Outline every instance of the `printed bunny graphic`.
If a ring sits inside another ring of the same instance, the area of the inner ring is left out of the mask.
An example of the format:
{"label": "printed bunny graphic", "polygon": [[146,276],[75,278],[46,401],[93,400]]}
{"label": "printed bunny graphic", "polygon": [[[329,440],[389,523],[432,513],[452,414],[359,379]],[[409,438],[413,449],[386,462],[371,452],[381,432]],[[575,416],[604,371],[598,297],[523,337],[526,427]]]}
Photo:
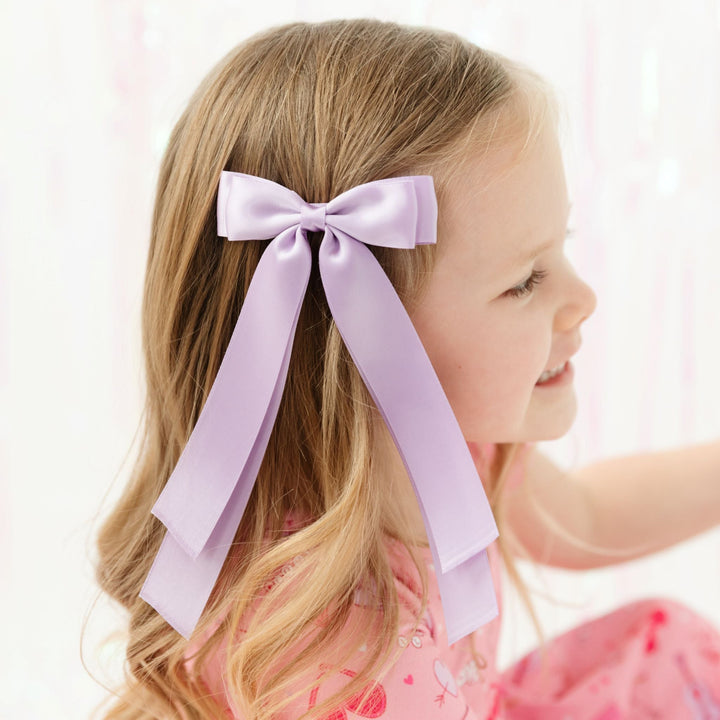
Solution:
{"label": "printed bunny graphic", "polygon": [[437,658],[434,663],[434,674],[437,680],[443,689],[441,693],[436,696],[435,700],[440,707],[444,704],[446,692],[455,697],[458,697],[458,688],[455,680],[451,672],[447,666]]}

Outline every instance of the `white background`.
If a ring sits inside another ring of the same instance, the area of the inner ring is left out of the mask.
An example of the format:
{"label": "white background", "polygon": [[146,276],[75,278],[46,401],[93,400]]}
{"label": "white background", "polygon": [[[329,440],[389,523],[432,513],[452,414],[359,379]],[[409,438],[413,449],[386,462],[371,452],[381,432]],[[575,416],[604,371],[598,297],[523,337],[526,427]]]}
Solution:
{"label": "white background", "polygon": [[[437,2],[289,2],[259,3],[210,1],[4,2],[0,11],[2,101],[0,147],[0,610],[4,651],[0,656],[0,718],[5,720],[85,718],[105,693],[80,662],[80,630],[97,595],[92,576],[94,533],[126,480],[141,408],[140,303],[154,183],[165,142],[193,88],[220,57],[253,32],[282,22],[365,15],[456,30],[477,43],[529,63],[556,85],[567,115],[563,140],[576,237],[568,241],[568,253],[598,295],[597,313],[584,325],[583,348],[575,360],[580,413],[568,437],[540,447],[568,468],[613,455],[705,441],[720,436],[720,345],[718,341],[720,245],[720,2],[653,0],[505,0]],[[535,599],[549,636],[634,598],[662,595],[682,601],[720,626],[720,533],[714,530],[646,560],[583,574],[545,570],[540,577],[524,566],[527,581],[564,604]],[[122,620],[102,599],[92,613],[83,647],[89,670],[103,683],[117,679],[122,662],[120,643],[100,643]],[[532,627],[506,585],[499,667],[504,669],[535,643]]]}

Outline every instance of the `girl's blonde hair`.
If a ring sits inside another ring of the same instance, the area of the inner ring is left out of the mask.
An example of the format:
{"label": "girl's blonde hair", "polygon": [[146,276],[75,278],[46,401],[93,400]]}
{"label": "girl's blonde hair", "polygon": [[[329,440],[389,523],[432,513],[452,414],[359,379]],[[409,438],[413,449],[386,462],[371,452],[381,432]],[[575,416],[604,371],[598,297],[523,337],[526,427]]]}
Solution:
{"label": "girl's blonde hair", "polygon": [[[516,145],[519,162],[546,121],[558,123],[557,102],[543,79],[529,69],[446,31],[365,19],[279,25],[251,37],[227,54],[202,81],[173,129],[160,168],[152,222],[142,313],[142,335],[147,385],[142,448],[124,492],[97,534],[96,582],[129,613],[125,684],[105,719],[226,718],[199,678],[206,660],[224,638],[235,638],[242,624],[242,642],[227,644],[225,685],[248,718],[270,718],[291,700],[287,689],[314,685],[324,649],[340,636],[351,637],[346,658],[364,642],[366,665],[342,691],[306,714],[315,718],[374,679],[391,655],[398,624],[396,592],[385,548],[388,535],[403,543],[419,567],[426,601],[426,575],[409,539],[404,520],[384,513],[388,493],[372,470],[375,406],[344,344],[327,305],[315,261],[297,327],[284,394],[252,495],[219,579],[196,630],[196,636],[221,622],[198,652],[191,673],[184,662],[188,643],[138,596],[166,529],[151,512],[192,430],[217,373],[258,261],[270,241],[230,242],[216,237],[217,186],[222,169],[259,175],[289,187],[309,202],[324,202],[363,182],[406,174],[433,174],[439,207],[438,245],[443,239],[442,213],[449,181],[467,157]],[[434,265],[436,244],[401,250],[368,245],[410,313]],[[518,589],[544,646],[543,633],[507,545],[511,538],[503,525],[502,490],[518,446],[501,444],[492,467],[489,498],[500,530],[499,546],[509,575]],[[358,588],[371,588],[376,601],[356,634],[346,631]],[[268,580],[290,561],[295,560],[291,594]],[[283,524],[291,510],[309,520],[299,531],[284,537]],[[323,234],[309,233],[314,254]],[[327,672],[342,666],[342,657]]]}

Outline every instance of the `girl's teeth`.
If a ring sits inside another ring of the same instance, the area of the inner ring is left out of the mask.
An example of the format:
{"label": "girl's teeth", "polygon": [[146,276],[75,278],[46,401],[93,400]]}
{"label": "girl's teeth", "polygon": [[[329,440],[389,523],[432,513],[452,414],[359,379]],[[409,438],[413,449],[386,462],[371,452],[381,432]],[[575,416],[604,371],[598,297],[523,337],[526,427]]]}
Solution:
{"label": "girl's teeth", "polygon": [[551,370],[543,372],[538,381],[541,383],[546,381],[557,375],[564,370],[565,364],[557,367]]}

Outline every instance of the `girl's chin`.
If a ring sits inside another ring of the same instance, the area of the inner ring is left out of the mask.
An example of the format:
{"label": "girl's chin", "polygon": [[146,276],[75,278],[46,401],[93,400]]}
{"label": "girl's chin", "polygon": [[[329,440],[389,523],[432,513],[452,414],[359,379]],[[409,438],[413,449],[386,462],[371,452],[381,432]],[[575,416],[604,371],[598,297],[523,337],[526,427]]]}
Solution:
{"label": "girl's chin", "polygon": [[552,409],[548,408],[541,409],[534,408],[535,412],[529,413],[525,427],[527,431],[527,442],[559,440],[571,430],[577,415],[577,401],[574,393],[568,393],[565,400],[556,404]]}

